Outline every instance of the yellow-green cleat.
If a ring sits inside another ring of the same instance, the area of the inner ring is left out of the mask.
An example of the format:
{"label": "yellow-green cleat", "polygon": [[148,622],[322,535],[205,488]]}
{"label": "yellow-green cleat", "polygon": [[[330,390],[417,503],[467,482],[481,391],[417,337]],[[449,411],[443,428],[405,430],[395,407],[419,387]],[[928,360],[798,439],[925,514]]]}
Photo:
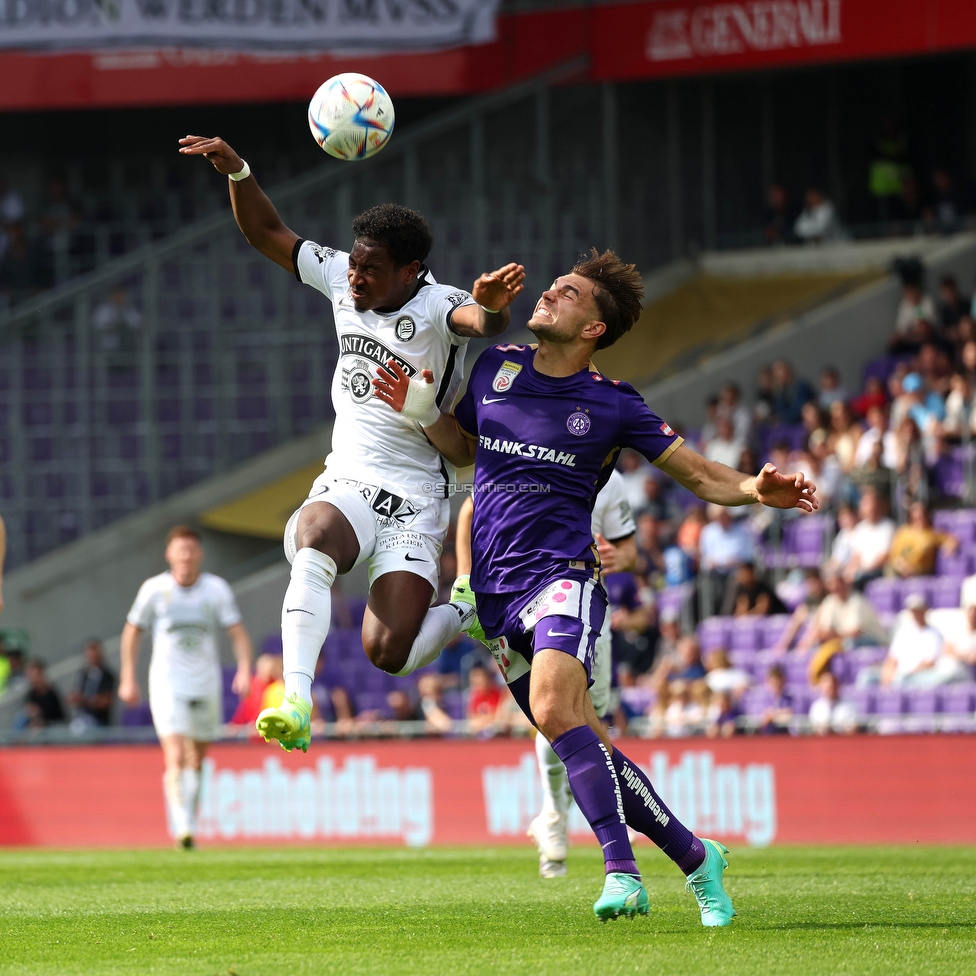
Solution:
{"label": "yellow-green cleat", "polygon": [[723,871],[729,867],[724,855],[728,853],[728,849],[716,841],[702,838],[702,843],[706,850],[705,860],[697,870],[688,876],[686,889],[694,892],[700,910],[702,925],[706,927],[718,927],[730,925],[736,913],[731,900],[723,886]]}
{"label": "yellow-green cleat", "polygon": [[475,594],[471,588],[468,574],[456,578],[451,591],[450,602],[471,607],[471,612],[462,626],[462,630],[474,639],[484,642],[487,638],[477,615]]}
{"label": "yellow-green cleat", "polygon": [[261,711],[254,726],[267,743],[275,739],[284,750],[290,751],[296,747],[307,753],[310,743],[311,735],[310,725],[311,705],[296,694],[285,697],[280,707],[268,708]]}
{"label": "yellow-green cleat", "polygon": [[602,922],[622,916],[633,918],[637,915],[649,915],[649,898],[639,878],[629,874],[610,872],[606,877],[603,892],[593,907],[594,914]]}

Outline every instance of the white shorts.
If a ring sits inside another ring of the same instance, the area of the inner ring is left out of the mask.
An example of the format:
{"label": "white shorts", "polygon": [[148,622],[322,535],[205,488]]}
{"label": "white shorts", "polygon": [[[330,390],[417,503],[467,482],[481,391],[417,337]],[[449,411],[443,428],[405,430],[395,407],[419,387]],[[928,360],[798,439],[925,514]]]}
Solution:
{"label": "white shorts", "polygon": [[450,521],[450,507],[447,499],[425,499],[422,503],[380,487],[323,472],[313,483],[308,497],[288,521],[284,535],[284,550],[290,564],[298,550],[297,528],[301,509],[314,502],[326,502],[337,508],[354,528],[360,548],[355,566],[368,559],[368,581],[370,588],[378,577],[391,572],[408,572],[424,577],[437,592],[441,549]]}
{"label": "white shorts", "polygon": [[150,682],[149,701],[154,726],[158,736],[180,735],[200,742],[210,742],[220,737],[222,726],[222,703],[220,695],[215,695],[192,699],[176,696],[167,689],[154,688]]}
{"label": "white shorts", "polygon": [[589,689],[589,693],[597,716],[602,718],[613,710],[611,699],[612,656],[610,620],[610,612],[605,615],[601,632],[595,643],[591,672],[592,683]]}

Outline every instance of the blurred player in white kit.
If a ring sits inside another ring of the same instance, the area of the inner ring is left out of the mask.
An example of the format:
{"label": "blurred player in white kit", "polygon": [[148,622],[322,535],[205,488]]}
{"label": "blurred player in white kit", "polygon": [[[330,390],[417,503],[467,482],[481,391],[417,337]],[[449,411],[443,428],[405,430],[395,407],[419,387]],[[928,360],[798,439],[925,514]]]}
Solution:
{"label": "blurred player in white kit", "polygon": [[[531,822],[528,833],[537,846],[540,857],[540,874],[544,879],[566,876],[568,808],[572,797],[565,767],[543,734],[534,739],[543,792],[543,809]],[[596,497],[592,514],[592,532],[600,557],[602,575],[632,570],[637,563],[636,528],[626,493],[626,485],[620,473],[614,469],[607,483]],[[614,707],[611,696],[612,672],[611,613],[604,616],[603,628],[595,646],[592,670],[593,683],[588,690],[596,715],[602,719],[611,713]],[[472,559],[470,537],[473,502],[469,496],[459,512],[456,539],[456,548],[459,577],[464,578],[470,573]]]}
{"label": "blurred player in white kit", "polygon": [[183,848],[192,848],[200,786],[200,769],[209,743],[219,736],[222,724],[222,681],[218,644],[219,628],[227,629],[238,665],[232,687],[239,696],[247,695],[250,686],[252,646],[229,584],[219,576],[201,571],[204,553],[198,532],[180,524],[169,531],[164,555],[170,570],[144,581],[128,614],[121,640],[121,669],[119,699],[133,706],[142,699],[135,671],[143,631],[152,630],[152,651],[149,670],[149,701],[154,724],[163,750],[165,766],[163,784],[170,827]]}

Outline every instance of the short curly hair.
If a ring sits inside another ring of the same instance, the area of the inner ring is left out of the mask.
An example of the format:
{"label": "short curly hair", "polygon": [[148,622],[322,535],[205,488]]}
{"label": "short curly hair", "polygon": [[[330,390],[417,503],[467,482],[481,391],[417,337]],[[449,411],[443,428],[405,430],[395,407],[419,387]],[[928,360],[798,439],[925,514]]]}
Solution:
{"label": "short curly hair", "polygon": [[594,284],[593,295],[606,329],[597,342],[596,349],[603,349],[612,345],[632,328],[641,315],[644,286],[635,265],[624,263],[611,249],[600,254],[592,247],[589,257],[581,258],[572,269],[574,274],[590,279]]}
{"label": "short curly hair", "polygon": [[424,263],[433,245],[432,233],[424,217],[417,212],[398,204],[387,203],[378,205],[356,216],[351,224],[356,240],[381,246],[386,250],[396,267],[402,267],[415,260]]}

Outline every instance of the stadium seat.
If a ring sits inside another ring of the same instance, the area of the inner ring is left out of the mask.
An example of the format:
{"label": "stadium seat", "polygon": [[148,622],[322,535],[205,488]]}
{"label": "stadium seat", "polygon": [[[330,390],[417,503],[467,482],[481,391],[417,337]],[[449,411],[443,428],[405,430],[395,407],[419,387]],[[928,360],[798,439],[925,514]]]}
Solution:
{"label": "stadium seat", "polygon": [[901,689],[880,688],[875,691],[875,713],[881,716],[895,716],[904,714],[906,710],[906,695]]}
{"label": "stadium seat", "polygon": [[963,577],[970,574],[973,569],[973,557],[971,552],[964,548],[952,554],[940,549],[936,559],[936,575],[941,576],[951,575]]}
{"label": "stadium seat", "polygon": [[941,694],[935,690],[925,689],[910,690],[906,693],[907,713],[913,715],[934,715],[940,712],[942,704]]}
{"label": "stadium seat", "polygon": [[857,712],[858,716],[867,716],[875,713],[876,703],[875,689],[867,688],[846,687],[842,693],[842,698],[852,704]]}
{"label": "stadium seat", "polygon": [[717,648],[730,648],[730,635],[733,617],[716,616],[704,619],[698,626],[698,639],[703,652]]}
{"label": "stadium seat", "polygon": [[947,609],[960,607],[960,594],[963,577],[956,575],[947,575],[934,578],[930,581],[929,590],[930,606],[934,609]]}
{"label": "stadium seat", "polygon": [[769,649],[774,647],[782,636],[789,622],[790,618],[790,614],[776,614],[763,618],[762,626],[762,641],[761,645],[763,649]]}
{"label": "stadium seat", "polygon": [[728,646],[729,650],[760,650],[762,646],[762,636],[763,618],[747,615],[734,618],[731,625]]}
{"label": "stadium seat", "polygon": [[902,608],[901,587],[901,581],[896,579],[880,578],[868,583],[865,589],[865,596],[877,612],[897,613]]}
{"label": "stadium seat", "polygon": [[948,685],[941,689],[942,711],[947,714],[961,714],[973,712],[976,705],[976,685],[967,682],[958,684]]}
{"label": "stadium seat", "polygon": [[136,727],[143,727],[152,725],[152,719],[150,707],[148,701],[143,701],[136,705],[125,707],[121,715],[119,722],[121,726],[129,728]]}

